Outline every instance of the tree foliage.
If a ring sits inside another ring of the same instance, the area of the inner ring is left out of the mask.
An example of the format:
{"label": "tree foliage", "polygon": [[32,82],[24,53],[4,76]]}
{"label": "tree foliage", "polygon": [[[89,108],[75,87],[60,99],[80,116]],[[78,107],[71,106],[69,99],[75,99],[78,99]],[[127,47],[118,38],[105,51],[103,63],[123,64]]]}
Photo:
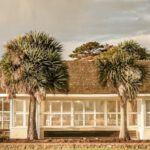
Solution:
{"label": "tree foliage", "polygon": [[150,57],[150,53],[145,49],[147,48],[142,47],[140,44],[135,41],[131,40],[127,41],[125,41],[118,44],[119,47],[124,50],[130,55],[134,56],[135,58],[140,60],[145,59],[149,59]]}
{"label": "tree foliage", "polygon": [[80,59],[83,58],[90,56],[98,56],[101,52],[106,51],[109,47],[109,45],[105,44],[107,45],[101,45],[100,43],[96,42],[88,42],[76,48],[75,49],[71,55],[69,56],[72,58]]}
{"label": "tree foliage", "polygon": [[108,51],[103,53],[100,57],[98,61],[100,72],[100,84],[104,85],[102,86],[107,86],[111,85],[117,88],[118,88],[120,84],[123,85],[125,89],[129,99],[135,99],[133,98],[137,96],[136,95],[146,76],[147,70],[145,66],[141,64],[138,64],[136,58],[126,52],[119,47],[114,47]]}
{"label": "tree foliage", "polygon": [[139,93],[139,89],[142,85],[146,77],[147,71],[146,66],[137,63],[136,57],[135,57],[119,47],[116,47],[118,46],[112,48],[108,51],[101,54],[99,59],[98,62],[99,74],[100,80],[100,84],[105,87],[110,86],[116,89],[116,94],[117,92],[120,99],[121,113],[121,121],[120,126],[121,128],[119,137],[123,139],[130,139],[129,134],[127,128],[127,101],[134,101],[137,96],[138,91]]}
{"label": "tree foliage", "polygon": [[53,38],[49,37],[47,34],[43,33],[33,32],[29,32],[31,33],[28,33],[23,36],[17,38],[10,41],[5,45],[5,49],[6,51],[0,63],[2,80],[1,85],[7,89],[8,89],[10,94],[12,93],[21,92],[29,92],[27,93],[40,91],[41,88],[47,90],[47,91],[64,90],[68,89],[68,81],[67,83],[68,76],[67,69],[66,65],[62,62],[61,57],[62,46]]}
{"label": "tree foliage", "polygon": [[32,140],[37,138],[36,123],[36,102],[41,96],[45,96],[46,92],[54,93],[55,91],[64,92],[68,92],[68,75],[67,66],[63,62],[61,58],[61,54],[62,48],[61,44],[51,37],[45,33],[37,32],[29,32],[29,33],[14,39],[8,42],[5,46],[5,52],[0,63],[1,74],[0,75],[1,83],[1,87],[5,89],[9,96],[13,98],[16,93],[26,93],[30,95],[29,117],[28,124],[28,139]]}

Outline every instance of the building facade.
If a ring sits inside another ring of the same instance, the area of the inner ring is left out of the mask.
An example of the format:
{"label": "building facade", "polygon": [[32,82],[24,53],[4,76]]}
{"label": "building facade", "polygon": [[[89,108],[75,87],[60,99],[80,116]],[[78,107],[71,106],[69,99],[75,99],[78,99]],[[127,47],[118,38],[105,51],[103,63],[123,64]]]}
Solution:
{"label": "building facade", "polygon": [[[92,132],[97,133],[110,131],[119,131],[120,127],[120,107],[118,95],[116,94],[114,89],[111,87],[104,88],[99,85],[99,81],[98,72],[96,64],[92,61],[70,61],[65,63],[67,63],[70,76],[70,90],[68,94],[62,94],[58,93],[54,95],[52,94],[47,94],[46,100],[37,103],[37,108],[36,119],[38,134],[39,138],[46,138],[57,133],[64,133],[75,132],[77,136],[79,132],[89,133]],[[10,138],[21,139],[27,138],[27,130],[29,110],[29,95],[25,94],[17,94],[15,99],[7,100],[7,94],[0,93],[0,129],[8,132]],[[147,80],[141,89],[136,100],[132,106],[129,102],[128,105],[127,111],[128,123],[128,129],[135,132],[136,138],[141,139],[150,139],[150,84],[148,80]],[[146,65],[150,64],[148,61],[143,61]]]}

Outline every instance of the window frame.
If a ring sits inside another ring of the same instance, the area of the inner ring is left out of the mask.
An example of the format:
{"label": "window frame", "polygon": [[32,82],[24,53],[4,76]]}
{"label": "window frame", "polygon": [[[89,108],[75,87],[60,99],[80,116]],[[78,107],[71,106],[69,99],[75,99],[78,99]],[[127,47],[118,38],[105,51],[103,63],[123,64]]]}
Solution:
{"label": "window frame", "polygon": [[[29,111],[27,109],[27,104],[30,104],[28,102],[30,101],[27,99],[14,99],[14,103],[13,108],[14,112],[13,113],[13,119],[14,117],[13,122],[13,127],[16,128],[27,128],[28,124],[27,126],[27,121],[28,117],[26,116],[29,116]],[[23,104],[23,110],[21,111],[16,111],[15,109],[15,105],[16,101],[21,101]],[[23,119],[22,125],[16,125],[15,119],[16,115],[22,115],[22,119]]]}
{"label": "window frame", "polygon": [[[0,110],[1,116],[1,120],[0,121],[1,125],[0,130],[6,129],[10,129],[10,104],[11,103],[6,101],[6,98],[2,97],[0,98],[1,104],[1,108],[3,109]],[[9,103],[9,111],[5,111],[4,108],[4,104],[7,103],[5,102]],[[5,120],[4,117],[5,115],[3,114],[8,114],[9,118],[8,120]],[[9,123],[8,127],[9,126],[8,128],[5,128],[4,125],[7,121],[8,125]]]}

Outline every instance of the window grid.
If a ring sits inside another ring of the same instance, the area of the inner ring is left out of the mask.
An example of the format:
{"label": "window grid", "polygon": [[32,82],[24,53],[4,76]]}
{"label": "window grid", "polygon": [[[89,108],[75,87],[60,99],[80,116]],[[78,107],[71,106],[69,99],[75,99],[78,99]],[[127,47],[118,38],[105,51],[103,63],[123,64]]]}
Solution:
{"label": "window grid", "polygon": [[150,127],[150,110],[149,109],[150,105],[148,104],[150,104],[150,100],[146,100],[146,109],[145,107],[146,111],[145,109],[146,115],[146,120],[145,118],[146,122],[146,126],[149,127]]}
{"label": "window grid", "polygon": [[[94,106],[93,105],[94,109],[93,111],[87,110],[85,110],[85,104],[87,101],[88,100],[79,101],[75,100],[77,101],[48,101],[49,105],[49,110],[48,112],[44,112],[43,115],[48,115],[44,117],[46,118],[46,125],[44,122],[43,127],[114,127],[119,126],[119,120],[120,110],[117,108],[121,107],[119,106],[119,102],[115,100],[111,100],[112,102],[115,101],[115,112],[108,112],[107,110],[107,106],[109,101],[104,100],[104,111],[102,112],[97,112],[96,109],[96,102],[98,101],[92,101]],[[60,120],[60,124],[58,125],[52,125],[52,116],[55,115],[60,115],[60,118],[58,117]],[[53,103],[57,103],[55,102],[59,103],[61,108],[59,112],[52,112],[52,107]],[[63,109],[63,104],[64,106],[66,102],[70,104],[71,107],[70,112],[64,112]],[[82,110],[79,109],[79,111],[75,110],[75,105],[78,101],[81,104],[82,108]],[[69,123],[66,125],[65,126],[64,121],[65,117],[68,117],[68,120],[70,117],[70,123]],[[91,118],[92,119],[91,122],[93,123],[89,124],[87,118]],[[97,120],[99,118],[99,116],[102,121],[102,123],[98,123]],[[77,122],[75,122],[76,119],[74,118],[77,118]],[[111,122],[116,122],[114,123],[109,123]],[[108,119],[110,119],[109,121],[108,123]],[[65,114],[66,116],[64,116]],[[77,116],[78,115],[80,116]]]}
{"label": "window grid", "polygon": [[28,117],[29,113],[27,109],[27,105],[29,105],[28,100],[15,100],[15,103],[19,102],[23,102],[22,103],[23,110],[21,111],[16,111],[15,109],[15,105],[14,108],[14,118],[18,117],[16,116],[21,116],[22,118],[22,125],[17,125],[17,121],[18,120],[14,119],[13,124],[14,127],[27,127],[28,126],[27,121],[28,123]]}
{"label": "window grid", "polygon": [[[138,113],[137,112],[137,102],[135,102],[135,106],[136,110],[131,110],[133,109],[129,107],[131,107],[129,102],[127,105],[127,122],[128,126],[133,126],[133,127],[137,126],[137,119],[138,121],[137,117]],[[135,118],[133,117],[135,114]],[[132,119],[131,117],[132,115]],[[130,120],[131,119],[133,120]],[[135,120],[134,121],[134,119],[135,119]],[[130,123],[130,121],[131,121],[131,122]]]}
{"label": "window grid", "polygon": [[[1,108],[0,113],[1,114],[0,123],[1,124],[0,129],[9,129],[10,123],[10,111],[6,110],[5,109],[4,105],[6,104],[4,103],[9,103],[5,101],[7,100],[5,98],[1,98],[0,101]],[[7,127],[5,124],[6,122],[8,125]],[[10,110],[10,105],[8,109]]]}

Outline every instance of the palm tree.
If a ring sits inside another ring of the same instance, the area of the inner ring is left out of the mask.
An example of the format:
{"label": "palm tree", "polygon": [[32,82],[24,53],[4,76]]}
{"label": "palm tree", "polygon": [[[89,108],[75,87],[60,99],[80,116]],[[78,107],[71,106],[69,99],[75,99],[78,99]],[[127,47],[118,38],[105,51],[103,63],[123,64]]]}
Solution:
{"label": "palm tree", "polygon": [[131,55],[130,55],[125,51],[122,49],[118,47],[113,47],[113,48],[106,52],[101,55],[98,61],[100,80],[100,84],[105,87],[110,85],[113,86],[118,94],[120,101],[121,114],[120,131],[119,138],[122,139],[130,139],[129,133],[127,127],[127,101],[131,101],[135,100],[140,87],[142,84],[145,78],[146,74],[146,69],[143,65],[136,63],[136,58]]}
{"label": "palm tree", "polygon": [[118,44],[118,46],[129,54],[133,56],[139,60],[148,59],[150,59],[150,54],[148,50],[140,45],[139,43],[133,40],[127,40],[129,41],[125,41]]}
{"label": "palm tree", "polygon": [[8,42],[5,47],[5,52],[0,62],[1,76],[0,75],[1,81],[1,85],[6,91],[10,97],[14,97],[16,93],[25,92],[30,95],[29,113],[28,126],[28,139],[32,140],[37,139],[36,120],[36,103],[38,98],[46,95],[45,93],[48,92],[55,93],[55,91],[64,92],[68,92],[68,73],[66,65],[62,62],[61,56],[62,46],[55,39],[44,33],[30,32],[22,36],[14,39]]}

